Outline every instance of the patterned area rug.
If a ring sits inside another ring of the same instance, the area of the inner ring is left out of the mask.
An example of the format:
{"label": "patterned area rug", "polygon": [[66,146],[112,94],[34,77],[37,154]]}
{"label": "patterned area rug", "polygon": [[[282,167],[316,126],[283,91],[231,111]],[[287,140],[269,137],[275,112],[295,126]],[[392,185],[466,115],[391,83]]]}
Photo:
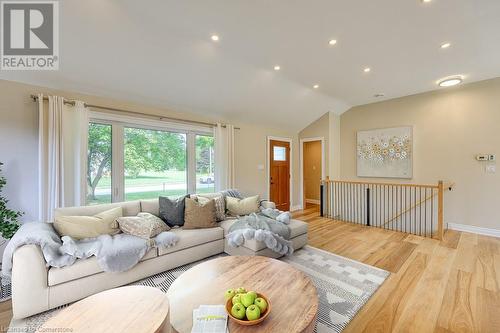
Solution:
{"label": "patterned area rug", "polygon": [[4,281],[3,277],[0,283],[0,302],[3,302],[7,300],[11,299],[11,286],[10,282]]}
{"label": "patterned area rug", "polygon": [[[281,259],[307,274],[311,278],[317,289],[319,298],[319,311],[315,333],[326,333],[341,332],[348,324],[360,309],[369,299],[388,276],[389,272],[312,247],[306,246],[290,256]],[[143,285],[158,288],[166,292],[175,279],[185,271],[201,262],[225,255],[219,255],[164,272],[134,283],[131,285]],[[9,332],[34,332],[47,320],[62,309],[58,308],[23,320],[11,322]]]}

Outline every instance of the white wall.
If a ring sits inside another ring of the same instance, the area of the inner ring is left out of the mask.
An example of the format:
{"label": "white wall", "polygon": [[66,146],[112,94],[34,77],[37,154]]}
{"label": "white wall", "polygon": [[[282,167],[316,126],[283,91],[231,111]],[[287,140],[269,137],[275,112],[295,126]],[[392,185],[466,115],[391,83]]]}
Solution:
{"label": "white wall", "polygon": [[[479,162],[474,159],[476,154],[487,153],[496,154],[500,159],[500,78],[441,90],[352,108],[341,116],[341,178],[348,180],[362,180],[389,181],[381,178],[374,179],[360,178],[356,177],[356,131],[406,125],[413,126],[414,146],[414,177],[408,182],[436,184],[438,180],[451,181],[456,183],[454,190],[445,194],[445,222],[464,224],[489,228],[500,229],[500,169],[495,173],[486,173],[487,164],[497,165],[496,162]],[[398,181],[391,178],[390,182]]]}

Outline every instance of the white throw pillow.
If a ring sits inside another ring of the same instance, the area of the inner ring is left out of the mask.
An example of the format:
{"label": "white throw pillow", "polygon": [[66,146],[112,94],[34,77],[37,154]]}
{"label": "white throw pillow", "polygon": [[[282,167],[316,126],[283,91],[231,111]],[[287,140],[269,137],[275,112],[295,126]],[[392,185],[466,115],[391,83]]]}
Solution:
{"label": "white throw pillow", "polygon": [[247,215],[258,212],[259,208],[260,196],[256,194],[256,196],[249,197],[244,199],[240,199],[232,197],[226,197],[226,206],[229,213],[234,216],[238,216]]}
{"label": "white throw pillow", "polygon": [[105,234],[113,235],[119,233],[118,223],[115,221],[122,216],[122,207],[116,207],[92,216],[60,216],[55,218],[53,225],[55,229],[61,237],[64,236],[69,236],[75,239],[93,238]]}

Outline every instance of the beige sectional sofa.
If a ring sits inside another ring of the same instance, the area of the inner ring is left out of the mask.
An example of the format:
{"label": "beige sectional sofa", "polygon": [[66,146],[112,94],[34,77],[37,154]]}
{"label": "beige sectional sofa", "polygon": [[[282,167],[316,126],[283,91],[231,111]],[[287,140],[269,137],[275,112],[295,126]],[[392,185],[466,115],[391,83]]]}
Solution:
{"label": "beige sectional sofa", "polygon": [[[245,242],[243,246],[235,248],[229,246],[224,238],[235,219],[222,221],[219,228],[185,230],[181,228],[172,229],[179,237],[178,243],[170,248],[152,248],[135,267],[125,272],[119,273],[104,272],[99,266],[95,257],[77,261],[73,265],[61,268],[47,267],[40,248],[35,245],[25,245],[14,252],[12,278],[12,301],[13,315],[15,319],[24,318],[75,301],[104,290],[124,285],[170,269],[224,252],[233,255],[260,255],[272,257],[280,256],[266,248],[265,244],[254,240]],[[141,212],[148,212],[159,216],[159,199],[147,200],[80,207],[61,208],[55,211],[55,216],[74,215],[94,215],[114,207],[122,206],[124,216],[134,216]],[[290,224],[292,241],[295,249],[302,248],[307,242],[307,223],[293,219]],[[264,202],[265,206],[275,207],[272,202]]]}

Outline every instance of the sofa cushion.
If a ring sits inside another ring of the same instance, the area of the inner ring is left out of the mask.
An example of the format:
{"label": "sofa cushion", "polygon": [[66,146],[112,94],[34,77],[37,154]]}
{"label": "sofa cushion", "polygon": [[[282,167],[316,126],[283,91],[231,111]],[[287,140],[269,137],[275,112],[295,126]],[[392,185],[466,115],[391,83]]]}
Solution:
{"label": "sofa cushion", "polygon": [[106,204],[94,205],[86,206],[72,207],[58,208],[54,210],[54,217],[63,216],[92,216],[110,209],[117,207],[122,207],[123,216],[136,216],[140,211],[140,201],[128,201],[130,202],[125,202]]}
{"label": "sofa cushion", "polygon": [[179,238],[179,240],[175,246],[167,248],[162,247],[158,248],[158,252],[160,256],[166,254],[171,253],[188,248],[203,244],[218,240],[223,239],[224,235],[223,229],[219,227],[214,228],[198,229],[192,229],[188,230],[181,228],[174,228],[169,231],[176,233]]}
{"label": "sofa cushion", "polygon": [[226,209],[225,200],[221,193],[208,193],[206,194],[201,194],[191,195],[191,198],[196,198],[201,202],[205,202],[208,200],[212,200],[212,198],[215,202],[216,214],[216,218],[217,222],[220,222],[224,220],[226,216],[225,213]]}
{"label": "sofa cushion", "polygon": [[[85,259],[80,259],[76,261],[73,265],[60,268],[51,267],[48,271],[48,285],[52,286],[89,276],[103,272],[103,271],[99,265],[95,256]],[[158,256],[156,248],[153,248],[140,260],[143,261],[154,258]]]}
{"label": "sofa cushion", "polygon": [[248,215],[255,212],[259,212],[260,195],[249,197],[242,199],[231,197],[226,197],[226,207],[230,215],[237,216]]}
{"label": "sofa cushion", "polygon": [[159,214],[160,218],[165,221],[167,225],[171,227],[178,226],[182,226],[184,223],[185,199],[189,196],[184,196],[177,198],[173,199],[166,197],[159,197]]}
{"label": "sofa cushion", "polygon": [[75,239],[93,238],[105,234],[114,235],[120,232],[117,221],[116,220],[122,216],[122,207],[115,207],[92,216],[83,216],[79,215],[67,216],[60,216],[56,217],[53,226],[60,236],[69,236]]}
{"label": "sofa cushion", "polygon": [[146,212],[142,212],[135,216],[121,217],[117,219],[121,231],[125,233],[135,236],[148,240],[158,235],[160,233],[171,229],[158,217],[152,214]]}
{"label": "sofa cushion", "polygon": [[[305,222],[293,219],[290,222],[289,226],[291,230],[290,234],[290,238],[294,238],[301,235],[308,233],[308,224]],[[259,251],[266,248],[265,243],[253,239],[251,240],[246,240],[243,246],[254,251]],[[219,224],[224,230],[225,238],[229,231],[229,228],[235,223],[236,219],[230,219],[224,221]]]}
{"label": "sofa cushion", "polygon": [[159,216],[159,199],[150,199],[146,200],[141,200],[140,203],[140,208],[141,212],[146,212],[152,214],[156,216]]}
{"label": "sofa cushion", "polygon": [[183,229],[197,229],[210,228],[217,227],[216,218],[216,208],[214,199],[205,199],[205,201],[200,200],[196,199],[186,198],[185,201],[185,219]]}

